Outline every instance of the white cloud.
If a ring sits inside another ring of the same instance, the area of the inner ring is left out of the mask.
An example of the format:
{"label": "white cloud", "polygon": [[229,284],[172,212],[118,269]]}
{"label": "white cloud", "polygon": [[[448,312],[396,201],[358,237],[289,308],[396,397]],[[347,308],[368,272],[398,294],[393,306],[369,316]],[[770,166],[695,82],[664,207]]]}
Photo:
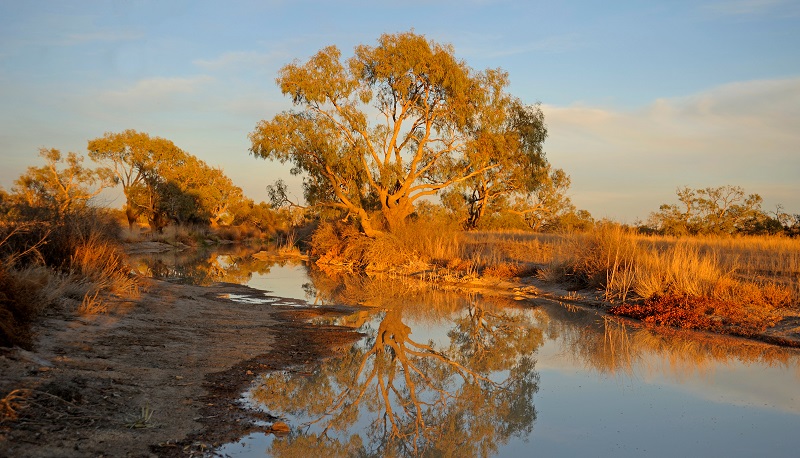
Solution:
{"label": "white cloud", "polygon": [[107,91],[98,97],[101,103],[133,110],[138,110],[152,107],[153,110],[161,112],[168,111],[176,104],[187,101],[185,96],[195,94],[214,81],[214,78],[206,75],[201,75],[186,78],[178,77],[160,77],[144,79],[127,88],[114,91]]}
{"label": "white cloud", "polygon": [[747,192],[761,194],[768,209],[780,202],[789,210],[800,212],[800,181],[796,178],[800,165],[800,78],[743,82],[725,85],[701,93],[679,98],[654,100],[649,106],[633,111],[617,111],[595,107],[577,106],[562,107],[544,106],[550,136],[546,145],[551,162],[572,174],[575,201],[597,215],[624,218],[645,217],[660,204],[674,200],[674,189],[679,186],[703,187],[729,184],[743,186]]}

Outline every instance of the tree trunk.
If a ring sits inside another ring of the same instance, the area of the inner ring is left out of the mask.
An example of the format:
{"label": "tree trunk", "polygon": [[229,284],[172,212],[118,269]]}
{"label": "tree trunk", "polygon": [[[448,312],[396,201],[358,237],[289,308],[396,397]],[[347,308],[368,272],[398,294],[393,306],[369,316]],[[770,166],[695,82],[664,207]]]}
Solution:
{"label": "tree trunk", "polygon": [[130,204],[126,204],[125,210],[125,214],[128,222],[129,228],[132,232],[134,224],[136,220],[136,214],[134,210],[131,206]]}
{"label": "tree trunk", "polygon": [[402,202],[404,203],[391,207],[384,207],[382,210],[384,216],[387,222],[389,232],[393,232],[401,228],[405,225],[406,218],[413,212],[413,205],[408,202]]}
{"label": "tree trunk", "polygon": [[376,229],[373,227],[371,219],[365,210],[360,208],[356,210],[358,218],[364,232],[364,234],[371,238],[376,237],[382,233],[381,231]]}

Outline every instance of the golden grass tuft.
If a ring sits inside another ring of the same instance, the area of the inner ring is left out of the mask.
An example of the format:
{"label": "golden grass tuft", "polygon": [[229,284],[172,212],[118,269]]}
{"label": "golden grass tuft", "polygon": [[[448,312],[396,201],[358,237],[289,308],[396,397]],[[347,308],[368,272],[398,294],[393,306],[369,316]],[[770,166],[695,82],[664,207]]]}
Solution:
{"label": "golden grass tuft", "polygon": [[126,262],[124,253],[118,244],[103,239],[92,235],[88,240],[77,245],[70,261],[70,266],[73,272],[93,283],[95,291],[106,291],[124,297],[139,297],[139,286],[137,280],[130,273]]}
{"label": "golden grass tuft", "polygon": [[0,399],[0,424],[4,421],[12,421],[17,419],[19,411],[23,409],[27,405],[27,401],[30,396],[31,392],[29,389],[15,389],[10,392]]}
{"label": "golden grass tuft", "polygon": [[86,293],[83,298],[80,305],[77,310],[80,315],[91,315],[107,313],[108,311],[108,306],[99,296],[100,292],[95,290],[94,294]]}
{"label": "golden grass tuft", "polygon": [[501,279],[509,279],[520,276],[520,275],[525,269],[517,263],[503,262],[502,263],[490,265],[485,268],[482,273],[484,277],[487,277]]}

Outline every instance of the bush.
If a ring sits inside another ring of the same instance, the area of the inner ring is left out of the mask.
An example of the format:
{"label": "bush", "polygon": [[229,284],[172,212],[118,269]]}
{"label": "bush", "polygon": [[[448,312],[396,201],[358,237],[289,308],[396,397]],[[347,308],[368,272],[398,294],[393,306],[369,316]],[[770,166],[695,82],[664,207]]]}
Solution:
{"label": "bush", "polygon": [[640,319],[647,323],[693,329],[699,329],[745,336],[755,335],[776,324],[781,319],[774,307],[763,303],[752,306],[705,296],[698,296],[670,294],[650,298],[639,304],[626,304],[615,306],[609,309],[609,314],[622,315]]}
{"label": "bush", "polygon": [[88,305],[85,309],[102,310],[98,305],[106,294],[133,296],[138,295],[138,283],[130,275],[126,260],[118,242],[121,232],[120,225],[114,216],[102,210],[90,208],[63,214],[47,208],[33,208],[18,204],[5,210],[0,221],[0,258],[2,262],[0,270],[0,345],[16,345],[31,346],[30,326],[41,312],[57,303],[60,295],[69,296]]}
{"label": "bush", "polygon": [[50,281],[50,274],[43,268],[30,268],[19,271],[0,265],[0,346],[19,346],[30,349],[32,342],[30,325],[44,308],[49,305],[45,292]]}

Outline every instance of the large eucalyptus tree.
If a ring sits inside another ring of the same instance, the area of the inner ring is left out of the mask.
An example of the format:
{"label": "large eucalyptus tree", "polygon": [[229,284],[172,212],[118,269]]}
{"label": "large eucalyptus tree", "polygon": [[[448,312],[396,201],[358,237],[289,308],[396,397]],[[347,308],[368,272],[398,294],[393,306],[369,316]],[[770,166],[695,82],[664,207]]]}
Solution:
{"label": "large eucalyptus tree", "polygon": [[453,47],[439,44],[413,32],[381,35],[376,46],[358,45],[352,57],[344,61],[336,46],[324,48],[304,63],[296,62],[282,68],[276,81],[284,94],[290,96],[296,108],[259,123],[250,135],[252,155],[292,163],[293,173],[304,174],[305,198],[310,204],[336,207],[357,217],[367,235],[379,233],[374,214],[381,214],[390,231],[401,225],[414,210],[415,201],[504,165],[502,161],[486,161],[476,157],[475,132],[481,132],[481,122],[497,112],[494,102],[506,98],[507,79],[501,70],[476,71],[455,57]]}

